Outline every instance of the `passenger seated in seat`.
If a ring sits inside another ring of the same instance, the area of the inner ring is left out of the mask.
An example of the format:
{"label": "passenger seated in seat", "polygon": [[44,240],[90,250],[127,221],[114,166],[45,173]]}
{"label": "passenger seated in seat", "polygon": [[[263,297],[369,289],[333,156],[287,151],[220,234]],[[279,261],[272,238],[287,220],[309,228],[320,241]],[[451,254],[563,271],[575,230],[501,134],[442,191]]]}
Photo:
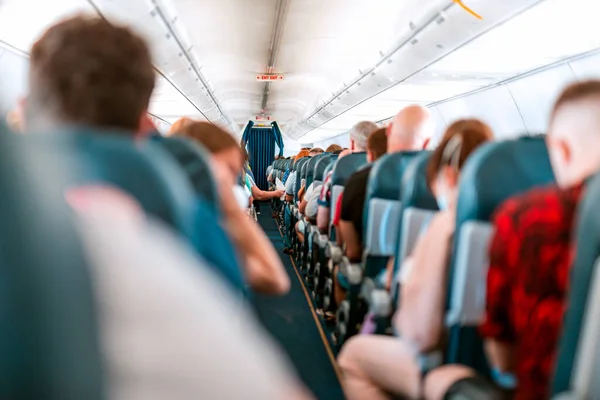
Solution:
{"label": "passenger seated in seat", "polygon": [[[362,253],[362,232],[364,201],[366,194],[366,183],[363,188],[358,182],[357,177],[366,176],[365,184],[371,169],[370,165],[351,175],[347,182],[343,193],[338,201],[341,202],[341,209],[339,225],[340,229],[338,230],[340,239],[346,246],[346,254],[351,261],[360,261]],[[386,154],[388,145],[386,132],[385,128],[380,128],[370,134],[367,141],[367,161],[371,164]],[[343,216],[352,214],[352,222],[344,220]],[[358,192],[364,189],[362,200]],[[354,202],[343,201],[343,199],[358,200]],[[353,256],[358,253],[358,257]],[[349,207],[353,207],[350,211]]]}
{"label": "passenger seated in seat", "polygon": [[461,120],[452,124],[441,142],[432,155],[428,165],[427,180],[438,201],[441,212],[437,213],[432,219],[424,234],[418,239],[412,258],[402,264],[403,282],[397,311],[394,316],[393,323],[399,337],[376,335],[362,335],[351,338],[343,347],[338,360],[344,375],[343,380],[344,391],[349,400],[368,400],[390,399],[389,393],[415,399],[421,398],[421,373],[416,355],[438,349],[443,343],[443,334],[445,305],[446,271],[454,233],[459,174],[468,157],[482,144],[492,139],[492,132],[488,126],[477,120]]}
{"label": "passenger seated in seat", "polygon": [[[302,182],[302,183],[297,195],[298,196],[298,200],[300,203],[303,199],[306,191],[305,182]],[[325,151],[324,150],[320,148],[314,148],[309,151],[309,157],[313,157],[317,155],[321,154]],[[304,179],[304,177],[301,178]]]}
{"label": "passenger seated in seat", "polygon": [[255,183],[255,179],[249,166],[249,159],[247,151],[245,149],[241,149],[245,158],[244,166],[245,174],[249,179],[249,183],[252,199],[255,201],[260,201],[269,200],[275,198],[279,198],[283,196],[284,192],[283,190],[265,191],[259,188]]}
{"label": "passenger seated in seat", "polygon": [[[351,175],[345,186],[338,231],[341,236],[340,240],[346,245],[345,253],[351,263],[361,263],[363,249],[362,239],[363,231],[363,215],[368,179],[372,166],[371,164]],[[396,116],[391,126],[387,128],[382,128],[388,136],[387,145],[387,153],[419,150],[424,140],[430,137],[432,133],[432,123],[430,114],[424,107],[413,105],[401,110]],[[336,267],[333,276],[335,303],[339,304],[345,297],[345,290],[340,283]],[[402,177],[390,177],[390,179],[402,179]]]}
{"label": "passenger seated in seat", "polygon": [[212,154],[212,164],[220,194],[221,204],[224,216],[223,226],[239,250],[245,270],[246,279],[254,290],[261,293],[276,294],[284,294],[289,290],[290,284],[289,278],[276,251],[269,240],[258,226],[244,214],[237,201],[232,189],[236,184],[237,178],[243,166],[242,152],[234,137],[215,125],[205,122],[194,122],[187,125],[176,134],[184,136],[199,142]]}
{"label": "passenger seated in seat", "polygon": [[47,30],[31,49],[29,76],[29,91],[25,104],[25,122],[28,131],[44,132],[67,125],[81,125],[122,131],[124,135],[133,137],[139,130],[146,118],[150,97],[154,87],[155,75],[150,53],[145,41],[126,27],[114,26],[102,19],[79,16],[65,20]]}
{"label": "passenger seated in seat", "polygon": [[[567,87],[558,98],[551,115],[546,141],[557,185],[536,189],[508,200],[495,212],[494,221],[496,229],[490,248],[490,263],[487,280],[486,313],[480,332],[486,339],[486,351],[495,375],[501,382],[515,373],[516,399],[540,399],[548,397],[565,310],[572,255],[573,231],[577,207],[585,188],[585,181],[600,169],[600,81],[577,82]],[[452,372],[453,365],[444,368]],[[455,384],[472,379],[467,377]]]}
{"label": "passenger seated in seat", "polygon": [[[378,126],[374,123],[370,121],[362,121],[353,126],[349,133],[350,139],[350,149],[345,149],[340,153],[340,157],[347,154],[354,153],[365,152],[368,136],[374,131],[378,129]],[[324,180],[318,202],[317,221],[317,225],[320,232],[324,233],[328,232],[330,224],[331,194],[331,189],[332,187],[331,180],[333,172],[331,170]]]}
{"label": "passenger seated in seat", "polygon": [[[318,204],[317,202],[321,187],[322,187],[322,183],[315,185],[314,180],[306,190],[306,191],[303,195],[298,207],[299,212],[306,217],[306,218],[311,225],[316,225],[316,217]],[[305,227],[303,221],[299,221],[296,225],[296,232],[299,240],[302,244],[304,241],[304,233]],[[342,149],[340,145],[332,144],[324,151],[328,153],[339,154]],[[311,199],[311,205],[307,212],[307,207],[309,203]]]}

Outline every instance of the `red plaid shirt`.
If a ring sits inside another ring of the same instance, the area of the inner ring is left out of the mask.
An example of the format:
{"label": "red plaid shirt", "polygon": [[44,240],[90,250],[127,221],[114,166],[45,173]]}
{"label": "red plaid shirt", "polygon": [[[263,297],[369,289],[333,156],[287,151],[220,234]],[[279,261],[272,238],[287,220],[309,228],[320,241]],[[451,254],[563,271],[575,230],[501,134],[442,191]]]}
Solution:
{"label": "red plaid shirt", "polygon": [[518,380],[517,399],[537,399],[548,398],[550,382],[553,377],[555,356],[566,304],[569,271],[572,261],[572,236],[576,208],[582,193],[582,185],[566,190],[550,187],[533,190],[527,194],[509,199],[500,207],[495,216],[496,231],[490,247],[490,265],[487,281],[486,317],[481,329],[482,336],[513,344],[516,349],[516,373]]}

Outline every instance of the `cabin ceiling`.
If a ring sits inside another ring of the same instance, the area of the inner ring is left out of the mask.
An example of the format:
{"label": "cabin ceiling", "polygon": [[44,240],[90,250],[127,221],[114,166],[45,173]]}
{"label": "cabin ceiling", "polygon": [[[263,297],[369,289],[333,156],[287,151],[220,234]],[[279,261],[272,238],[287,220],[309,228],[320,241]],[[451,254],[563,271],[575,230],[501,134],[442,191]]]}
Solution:
{"label": "cabin ceiling", "polygon": [[[394,114],[406,103],[431,104],[487,86],[565,58],[600,48],[600,25],[596,24],[600,3],[586,0],[465,0],[464,3],[482,15],[482,20],[477,19],[450,0],[233,0],[3,0],[0,4],[0,45],[25,52],[48,25],[74,13],[99,13],[109,20],[132,25],[150,41],[159,77],[149,112],[170,123],[182,116],[208,120],[225,126],[239,134],[247,122],[262,114],[278,122],[287,139],[309,142],[323,140],[343,133],[359,120],[382,120]],[[255,76],[268,73],[284,74],[284,80],[269,83],[257,81]]]}

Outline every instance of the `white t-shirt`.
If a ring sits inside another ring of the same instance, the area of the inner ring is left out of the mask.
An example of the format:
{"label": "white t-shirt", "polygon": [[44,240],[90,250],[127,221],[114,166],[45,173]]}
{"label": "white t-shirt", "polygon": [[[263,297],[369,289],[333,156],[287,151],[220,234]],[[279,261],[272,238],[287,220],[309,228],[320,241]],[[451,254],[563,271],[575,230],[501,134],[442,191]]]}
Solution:
{"label": "white t-shirt", "polygon": [[76,220],[88,258],[93,279],[101,330],[101,345],[106,357],[107,398],[118,400],[255,399],[279,400],[287,398],[290,391],[297,395],[301,386],[293,374],[284,355],[266,335],[253,318],[254,314],[242,300],[236,300],[214,274],[206,268],[203,261],[174,234],[164,227],[132,212],[124,218],[121,211],[111,213],[109,207],[100,208],[86,204],[86,209],[78,211]]}
{"label": "white t-shirt", "polygon": [[305,216],[310,219],[316,219],[317,214],[318,210],[318,201],[321,191],[322,184],[315,187],[312,183],[309,187],[310,190],[312,186],[311,194],[310,192],[306,197],[307,203],[305,210]]}
{"label": "white t-shirt", "polygon": [[294,171],[289,175],[285,185],[285,190],[286,194],[290,195],[294,195],[295,189],[297,173]]}
{"label": "white t-shirt", "polygon": [[245,210],[249,207],[249,199],[251,195],[251,194],[246,186],[243,187],[239,185],[234,185],[233,190],[233,192],[237,202],[241,208]]}

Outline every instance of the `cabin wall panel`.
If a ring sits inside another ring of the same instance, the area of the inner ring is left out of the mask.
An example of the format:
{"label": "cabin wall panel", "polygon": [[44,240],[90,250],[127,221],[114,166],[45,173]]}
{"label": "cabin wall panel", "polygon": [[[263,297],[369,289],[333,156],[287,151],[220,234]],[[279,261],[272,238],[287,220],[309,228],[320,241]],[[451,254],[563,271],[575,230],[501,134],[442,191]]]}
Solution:
{"label": "cabin wall panel", "polygon": [[507,85],[525,122],[528,134],[546,133],[551,110],[557,97],[567,84],[574,82],[576,78],[568,64],[563,64],[558,66],[524,78],[508,83]]}

